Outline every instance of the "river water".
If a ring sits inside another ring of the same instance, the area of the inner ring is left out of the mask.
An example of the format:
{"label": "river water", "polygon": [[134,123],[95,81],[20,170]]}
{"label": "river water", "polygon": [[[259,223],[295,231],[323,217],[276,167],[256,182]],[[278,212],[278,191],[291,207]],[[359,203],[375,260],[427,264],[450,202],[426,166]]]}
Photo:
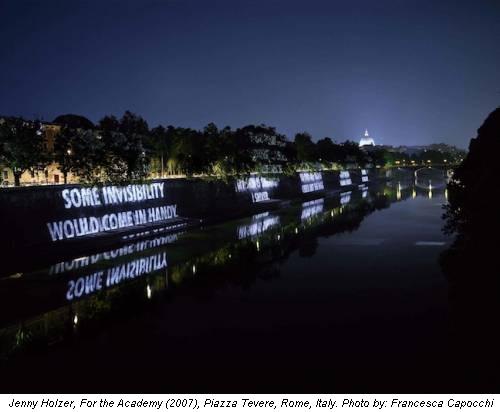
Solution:
{"label": "river water", "polygon": [[477,359],[456,345],[457,330],[448,282],[439,265],[439,256],[453,241],[442,233],[445,189],[392,183],[296,203],[272,212],[117,247],[88,256],[23,270],[22,262],[17,273],[5,274],[1,281],[0,347],[3,388],[10,391],[133,392],[446,392],[494,388],[499,380],[488,373],[499,364]]}

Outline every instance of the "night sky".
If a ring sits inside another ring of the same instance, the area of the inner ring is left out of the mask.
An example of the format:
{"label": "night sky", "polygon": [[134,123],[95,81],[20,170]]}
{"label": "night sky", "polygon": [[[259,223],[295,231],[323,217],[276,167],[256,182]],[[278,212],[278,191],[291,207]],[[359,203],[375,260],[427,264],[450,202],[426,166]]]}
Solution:
{"label": "night sky", "polygon": [[224,0],[50,1],[0,0],[0,114],[42,118],[47,121],[64,112],[81,114],[95,121],[106,114],[120,115],[128,109],[142,115],[152,127],[159,123],[198,128],[210,122],[234,127],[263,123],[274,126],[289,137],[300,131],[309,131],[315,139],[330,136],[336,140],[359,139],[366,127],[377,143],[398,145],[443,142],[465,147],[484,119],[500,102],[500,0],[366,0],[322,1],[264,0],[260,1]]}

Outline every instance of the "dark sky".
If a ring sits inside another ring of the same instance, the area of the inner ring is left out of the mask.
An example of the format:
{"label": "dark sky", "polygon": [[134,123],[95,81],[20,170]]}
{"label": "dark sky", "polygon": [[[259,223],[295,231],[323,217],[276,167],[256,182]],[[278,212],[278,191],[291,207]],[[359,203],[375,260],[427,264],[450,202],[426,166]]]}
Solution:
{"label": "dark sky", "polygon": [[500,103],[500,0],[301,0],[220,0],[54,1],[0,0],[0,114],[52,119],[60,113],[78,113],[95,121],[106,114],[121,115],[127,108],[143,116],[152,127],[159,123],[198,128],[212,121],[219,125],[237,127],[252,123],[265,123],[292,137],[298,131],[308,131],[316,138],[329,136],[337,140],[358,139],[367,127],[377,144],[422,144],[441,141],[466,147],[485,117]]}

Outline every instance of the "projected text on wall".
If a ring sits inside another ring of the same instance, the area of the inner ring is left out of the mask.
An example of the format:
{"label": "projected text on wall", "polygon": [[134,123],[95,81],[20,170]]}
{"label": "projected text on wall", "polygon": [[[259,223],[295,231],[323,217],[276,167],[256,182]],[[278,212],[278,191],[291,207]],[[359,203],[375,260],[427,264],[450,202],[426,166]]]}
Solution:
{"label": "projected text on wall", "polygon": [[238,179],[236,182],[236,191],[241,193],[245,192],[249,192],[252,198],[252,202],[256,203],[257,202],[267,201],[270,200],[269,191],[272,189],[277,187],[279,182],[277,178],[270,178],[259,176],[252,176],[245,179]]}
{"label": "projected text on wall", "polygon": [[302,193],[307,193],[317,191],[324,190],[324,186],[321,172],[300,172],[299,175],[301,181],[301,185]]}
{"label": "projected text on wall", "polygon": [[340,174],[339,178],[340,180],[340,186],[347,186],[352,184],[349,171],[341,171]]}
{"label": "projected text on wall", "polygon": [[[62,190],[61,194],[64,204],[64,208],[69,210],[73,209],[78,211],[78,216],[73,218],[48,222],[47,226],[52,241],[57,241],[68,239],[137,226],[167,221],[177,217],[177,204],[154,206],[124,210],[120,205],[146,205],[148,201],[164,199],[164,182],[156,183],[122,186],[108,186],[88,188],[80,187]],[[82,216],[81,210],[87,208],[94,208],[107,207],[107,209],[121,209],[99,214]]]}
{"label": "projected text on wall", "polygon": [[361,172],[362,178],[362,182],[364,183],[369,181],[369,178],[366,170],[364,169],[362,169]]}

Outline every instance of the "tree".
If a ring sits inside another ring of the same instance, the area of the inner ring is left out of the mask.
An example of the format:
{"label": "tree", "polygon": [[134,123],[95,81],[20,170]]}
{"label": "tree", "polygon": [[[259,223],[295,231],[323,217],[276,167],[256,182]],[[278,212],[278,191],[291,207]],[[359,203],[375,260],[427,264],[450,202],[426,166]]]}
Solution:
{"label": "tree", "polygon": [[90,130],[95,128],[94,124],[90,120],[83,116],[72,114],[64,114],[66,115],[61,115],[57,117],[53,120],[53,123],[68,127],[74,129],[79,129]]}
{"label": "tree", "polygon": [[75,155],[73,152],[73,147],[75,143],[76,136],[78,132],[75,130],[64,125],[55,139],[53,157],[54,161],[58,164],[58,169],[63,173],[64,184],[67,184],[67,175],[71,172],[75,165],[74,164]]}
{"label": "tree", "polygon": [[204,141],[202,133],[189,128],[175,128],[174,139],[172,153],[172,157],[176,164],[179,171],[188,175],[199,173],[207,172],[209,168],[206,157]]}
{"label": "tree", "polygon": [[336,162],[336,146],[329,137],[326,137],[317,141],[316,148],[317,152],[320,161],[332,162]]}
{"label": "tree", "polygon": [[106,160],[104,167],[107,178],[112,181],[122,182],[145,178],[147,174],[146,154],[144,144],[146,142],[148,133],[148,126],[145,120],[141,117],[134,114],[127,110],[119,121],[113,116],[105,116],[99,123],[99,128],[102,133],[106,155]]}
{"label": "tree", "polygon": [[203,136],[205,149],[206,163],[207,168],[209,173],[219,173],[223,171],[216,167],[223,158],[223,149],[222,134],[214,123],[207,124],[203,130]]}
{"label": "tree", "polygon": [[311,135],[305,132],[295,134],[294,144],[297,154],[297,160],[300,162],[314,162],[318,160],[316,147],[312,140]]}
{"label": "tree", "polygon": [[172,150],[172,134],[171,132],[172,126],[170,126],[166,129],[160,125],[152,129],[147,140],[147,144],[145,144],[146,152],[149,153],[152,162],[157,159],[159,162],[159,173],[162,178],[165,174],[165,164]]}
{"label": "tree", "polygon": [[445,229],[447,233],[458,233],[456,245],[464,246],[468,244],[483,248],[496,247],[496,242],[491,242],[490,235],[498,233],[499,227],[497,203],[489,197],[484,195],[496,187],[497,175],[497,158],[500,151],[500,107],[490,114],[478,130],[477,138],[471,139],[469,147],[469,152],[464,160],[455,170],[452,179],[448,185],[449,201],[446,207],[446,225]]}
{"label": "tree", "polygon": [[286,139],[284,135],[278,133],[275,128],[263,124],[259,125],[247,125],[238,131],[246,135],[245,142],[248,146],[249,153],[252,159],[255,163],[253,167],[259,170],[272,170],[276,166],[282,166],[286,161],[285,151]]}
{"label": "tree", "polygon": [[[451,280],[450,285],[454,288],[453,292],[463,294],[461,298],[467,318],[476,320],[491,310],[493,316],[498,316],[498,297],[499,277],[497,256],[498,250],[495,235],[500,231],[500,221],[498,217],[498,204],[494,197],[484,194],[493,192],[497,182],[497,159],[500,148],[500,106],[488,116],[478,130],[476,138],[471,139],[468,153],[462,163],[456,167],[448,186],[448,202],[445,206],[445,221],[444,232],[450,235],[454,234],[455,238],[450,247],[441,253],[440,261],[444,274]],[[482,307],[488,311],[470,315],[471,307]],[[490,299],[494,302],[495,306],[491,305]]]}
{"label": "tree", "polygon": [[70,171],[76,175],[84,182],[94,184],[101,181],[104,173],[108,164],[105,146],[102,135],[98,131],[92,130],[84,130],[80,129],[76,131],[71,140]]}
{"label": "tree", "polygon": [[354,161],[359,165],[363,165],[367,163],[368,159],[366,153],[361,150],[358,144],[354,142],[347,140],[342,145],[343,150],[345,157],[344,162]]}
{"label": "tree", "polygon": [[256,161],[253,156],[252,149],[252,140],[248,128],[242,128],[232,131],[228,128],[226,128],[223,135],[224,156],[228,169],[231,174],[246,174],[254,170],[256,165]]}
{"label": "tree", "polygon": [[42,170],[48,163],[49,158],[46,153],[45,143],[45,139],[41,123],[38,121],[27,121],[21,118],[6,118],[0,126],[0,153],[3,163],[14,173],[15,186],[20,186],[20,179],[22,174],[28,170]]}
{"label": "tree", "polygon": [[371,150],[369,154],[369,156],[373,165],[383,167],[386,165],[386,156],[387,150],[382,148],[376,148],[372,150]]}

